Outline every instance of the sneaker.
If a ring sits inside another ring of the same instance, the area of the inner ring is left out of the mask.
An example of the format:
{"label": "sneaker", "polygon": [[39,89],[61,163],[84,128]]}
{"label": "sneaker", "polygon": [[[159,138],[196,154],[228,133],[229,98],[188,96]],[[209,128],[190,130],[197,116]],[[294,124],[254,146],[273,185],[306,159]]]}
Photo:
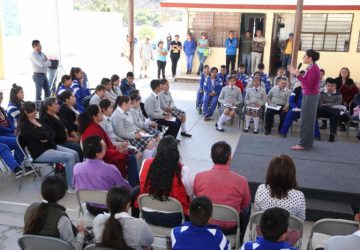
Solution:
{"label": "sneaker", "polygon": [[249,131],[249,127],[245,127],[247,128],[244,128],[244,132],[248,132]]}
{"label": "sneaker", "polygon": [[211,117],[210,116],[206,116],[205,115],[204,120],[207,121],[211,120]]}
{"label": "sneaker", "polygon": [[198,114],[202,115],[200,114],[202,114],[202,109],[200,108],[198,108]]}
{"label": "sneaker", "polygon": [[181,136],[187,137],[191,138],[192,136],[192,135],[186,132],[181,132]]}
{"label": "sneaker", "polygon": [[[265,135],[270,135],[271,133],[271,131],[269,130],[265,130],[265,134],[264,132]],[[254,131],[255,131],[255,130],[254,129]]]}
{"label": "sneaker", "polygon": [[225,132],[225,130],[223,128],[219,129],[221,128],[216,128],[217,131],[221,132]]}
{"label": "sneaker", "polygon": [[258,134],[258,130],[256,129],[254,129],[253,133],[256,134]]}
{"label": "sneaker", "polygon": [[148,78],[147,73],[146,75],[145,73],[144,78]]}
{"label": "sneaker", "polygon": [[72,194],[76,193],[76,190],[74,188],[70,187],[68,187],[67,192],[67,193]]}
{"label": "sneaker", "polygon": [[[18,167],[17,167],[14,172],[15,174],[15,178],[20,178],[22,174],[22,168]],[[34,171],[31,167],[25,167],[25,171],[23,176],[26,176],[35,172]]]}
{"label": "sneaker", "polygon": [[329,138],[328,142],[329,141],[330,142],[334,142],[335,140],[335,135],[330,135]]}

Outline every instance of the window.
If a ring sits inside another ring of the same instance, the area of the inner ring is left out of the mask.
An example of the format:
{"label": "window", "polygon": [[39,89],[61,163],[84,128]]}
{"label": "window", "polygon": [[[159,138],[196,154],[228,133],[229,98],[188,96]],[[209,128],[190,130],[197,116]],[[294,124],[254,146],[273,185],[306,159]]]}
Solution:
{"label": "window", "polygon": [[195,39],[200,39],[202,31],[208,34],[209,45],[217,47],[223,47],[229,31],[234,31],[235,37],[239,36],[241,17],[241,13],[221,12],[189,12],[189,30],[193,35]]}
{"label": "window", "polygon": [[330,51],[345,52],[349,51],[349,44],[351,32],[353,18],[353,14],[303,14],[303,20],[301,38],[301,49],[304,50],[311,48],[322,51]]}
{"label": "window", "polygon": [[360,33],[359,31],[359,35],[357,47],[357,52],[360,52]]}

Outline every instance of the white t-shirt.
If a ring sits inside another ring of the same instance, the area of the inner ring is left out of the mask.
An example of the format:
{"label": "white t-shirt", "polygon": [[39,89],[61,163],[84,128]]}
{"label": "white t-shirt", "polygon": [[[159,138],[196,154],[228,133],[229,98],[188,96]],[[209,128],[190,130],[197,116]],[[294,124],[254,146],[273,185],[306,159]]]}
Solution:
{"label": "white t-shirt", "polygon": [[151,58],[152,47],[150,43],[143,43],[141,46],[141,51],[142,59],[148,60],[152,59]]}

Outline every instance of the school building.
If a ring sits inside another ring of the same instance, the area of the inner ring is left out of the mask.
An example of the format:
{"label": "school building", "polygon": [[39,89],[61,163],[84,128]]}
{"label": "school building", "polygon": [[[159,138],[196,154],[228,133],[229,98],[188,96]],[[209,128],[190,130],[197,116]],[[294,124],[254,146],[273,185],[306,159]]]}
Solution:
{"label": "school building", "polygon": [[[245,31],[250,30],[254,33],[256,29],[262,29],[266,42],[263,59],[267,71],[273,74],[281,64],[280,42],[286,40],[290,32],[294,32],[296,5],[296,0],[280,0],[276,1],[263,0],[164,0],[159,4],[164,8],[173,8],[182,10],[184,26],[170,33],[177,32],[181,37],[181,41],[185,40],[187,31],[192,33],[197,40],[202,32],[207,32],[212,54],[206,59],[205,64],[218,67],[225,62],[225,52],[224,43],[230,30],[235,31],[235,37],[243,35]],[[359,85],[360,81],[360,0],[315,0],[304,0],[303,17],[300,51],[298,57],[298,62],[302,62],[303,51],[307,49],[312,48],[320,52],[319,66],[326,70],[326,76],[338,76],[341,67],[349,67],[352,77]],[[185,55],[181,59],[182,71],[186,73],[185,62]],[[197,72],[198,60],[195,54],[193,72]]]}

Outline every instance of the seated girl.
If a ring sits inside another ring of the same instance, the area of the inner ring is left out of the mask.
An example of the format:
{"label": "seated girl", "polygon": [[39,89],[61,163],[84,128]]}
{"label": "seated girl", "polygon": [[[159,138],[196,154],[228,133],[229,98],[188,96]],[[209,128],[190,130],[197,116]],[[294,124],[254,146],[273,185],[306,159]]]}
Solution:
{"label": "seated girl", "polygon": [[70,126],[72,131],[78,131],[78,116],[80,115],[79,111],[75,109],[76,103],[76,99],[74,93],[70,90],[66,90],[60,94],[60,99],[62,103],[59,110],[59,115],[61,118],[63,120]]}
{"label": "seated girl", "polygon": [[197,91],[196,104],[196,108],[198,109],[198,113],[201,114],[202,114],[203,105],[204,93],[204,86],[206,82],[206,80],[210,75],[210,69],[209,65],[205,65],[204,67],[204,71],[202,72],[200,76],[199,87]]}
{"label": "seated girl", "polygon": [[74,226],[66,212],[66,208],[57,203],[65,196],[66,190],[66,183],[59,175],[50,175],[42,182],[41,189],[41,194],[44,200],[40,203],[38,202],[32,204],[27,208],[24,219],[24,234],[31,234],[59,238],[71,244],[75,250],[83,249],[83,245],[86,228],[83,224],[78,224],[78,226]]}
{"label": "seated girl", "polygon": [[110,79],[106,78],[103,78],[101,81],[101,86],[102,84],[105,88],[105,98],[109,100],[110,101],[112,106],[116,105],[115,104],[116,99],[119,95],[120,94],[116,94],[113,90],[113,86]]}
{"label": "seated girl", "polygon": [[84,72],[78,67],[73,67],[72,69],[71,67],[70,75],[72,79],[72,83],[71,88],[73,91],[75,95],[76,99],[76,109],[81,113],[85,111],[85,109],[83,101],[84,98],[91,95],[90,90],[88,87],[86,78]]}
{"label": "seated girl", "polygon": [[8,104],[7,111],[7,115],[11,123],[15,128],[17,127],[20,114],[20,111],[24,102],[24,94],[23,89],[22,87],[15,84],[14,83],[10,91],[10,100]]}
{"label": "seated girl", "polygon": [[68,75],[63,75],[59,84],[56,91],[56,95],[59,99],[59,97],[64,91],[69,90],[71,91],[72,89],[71,90],[72,81],[71,77]]}

